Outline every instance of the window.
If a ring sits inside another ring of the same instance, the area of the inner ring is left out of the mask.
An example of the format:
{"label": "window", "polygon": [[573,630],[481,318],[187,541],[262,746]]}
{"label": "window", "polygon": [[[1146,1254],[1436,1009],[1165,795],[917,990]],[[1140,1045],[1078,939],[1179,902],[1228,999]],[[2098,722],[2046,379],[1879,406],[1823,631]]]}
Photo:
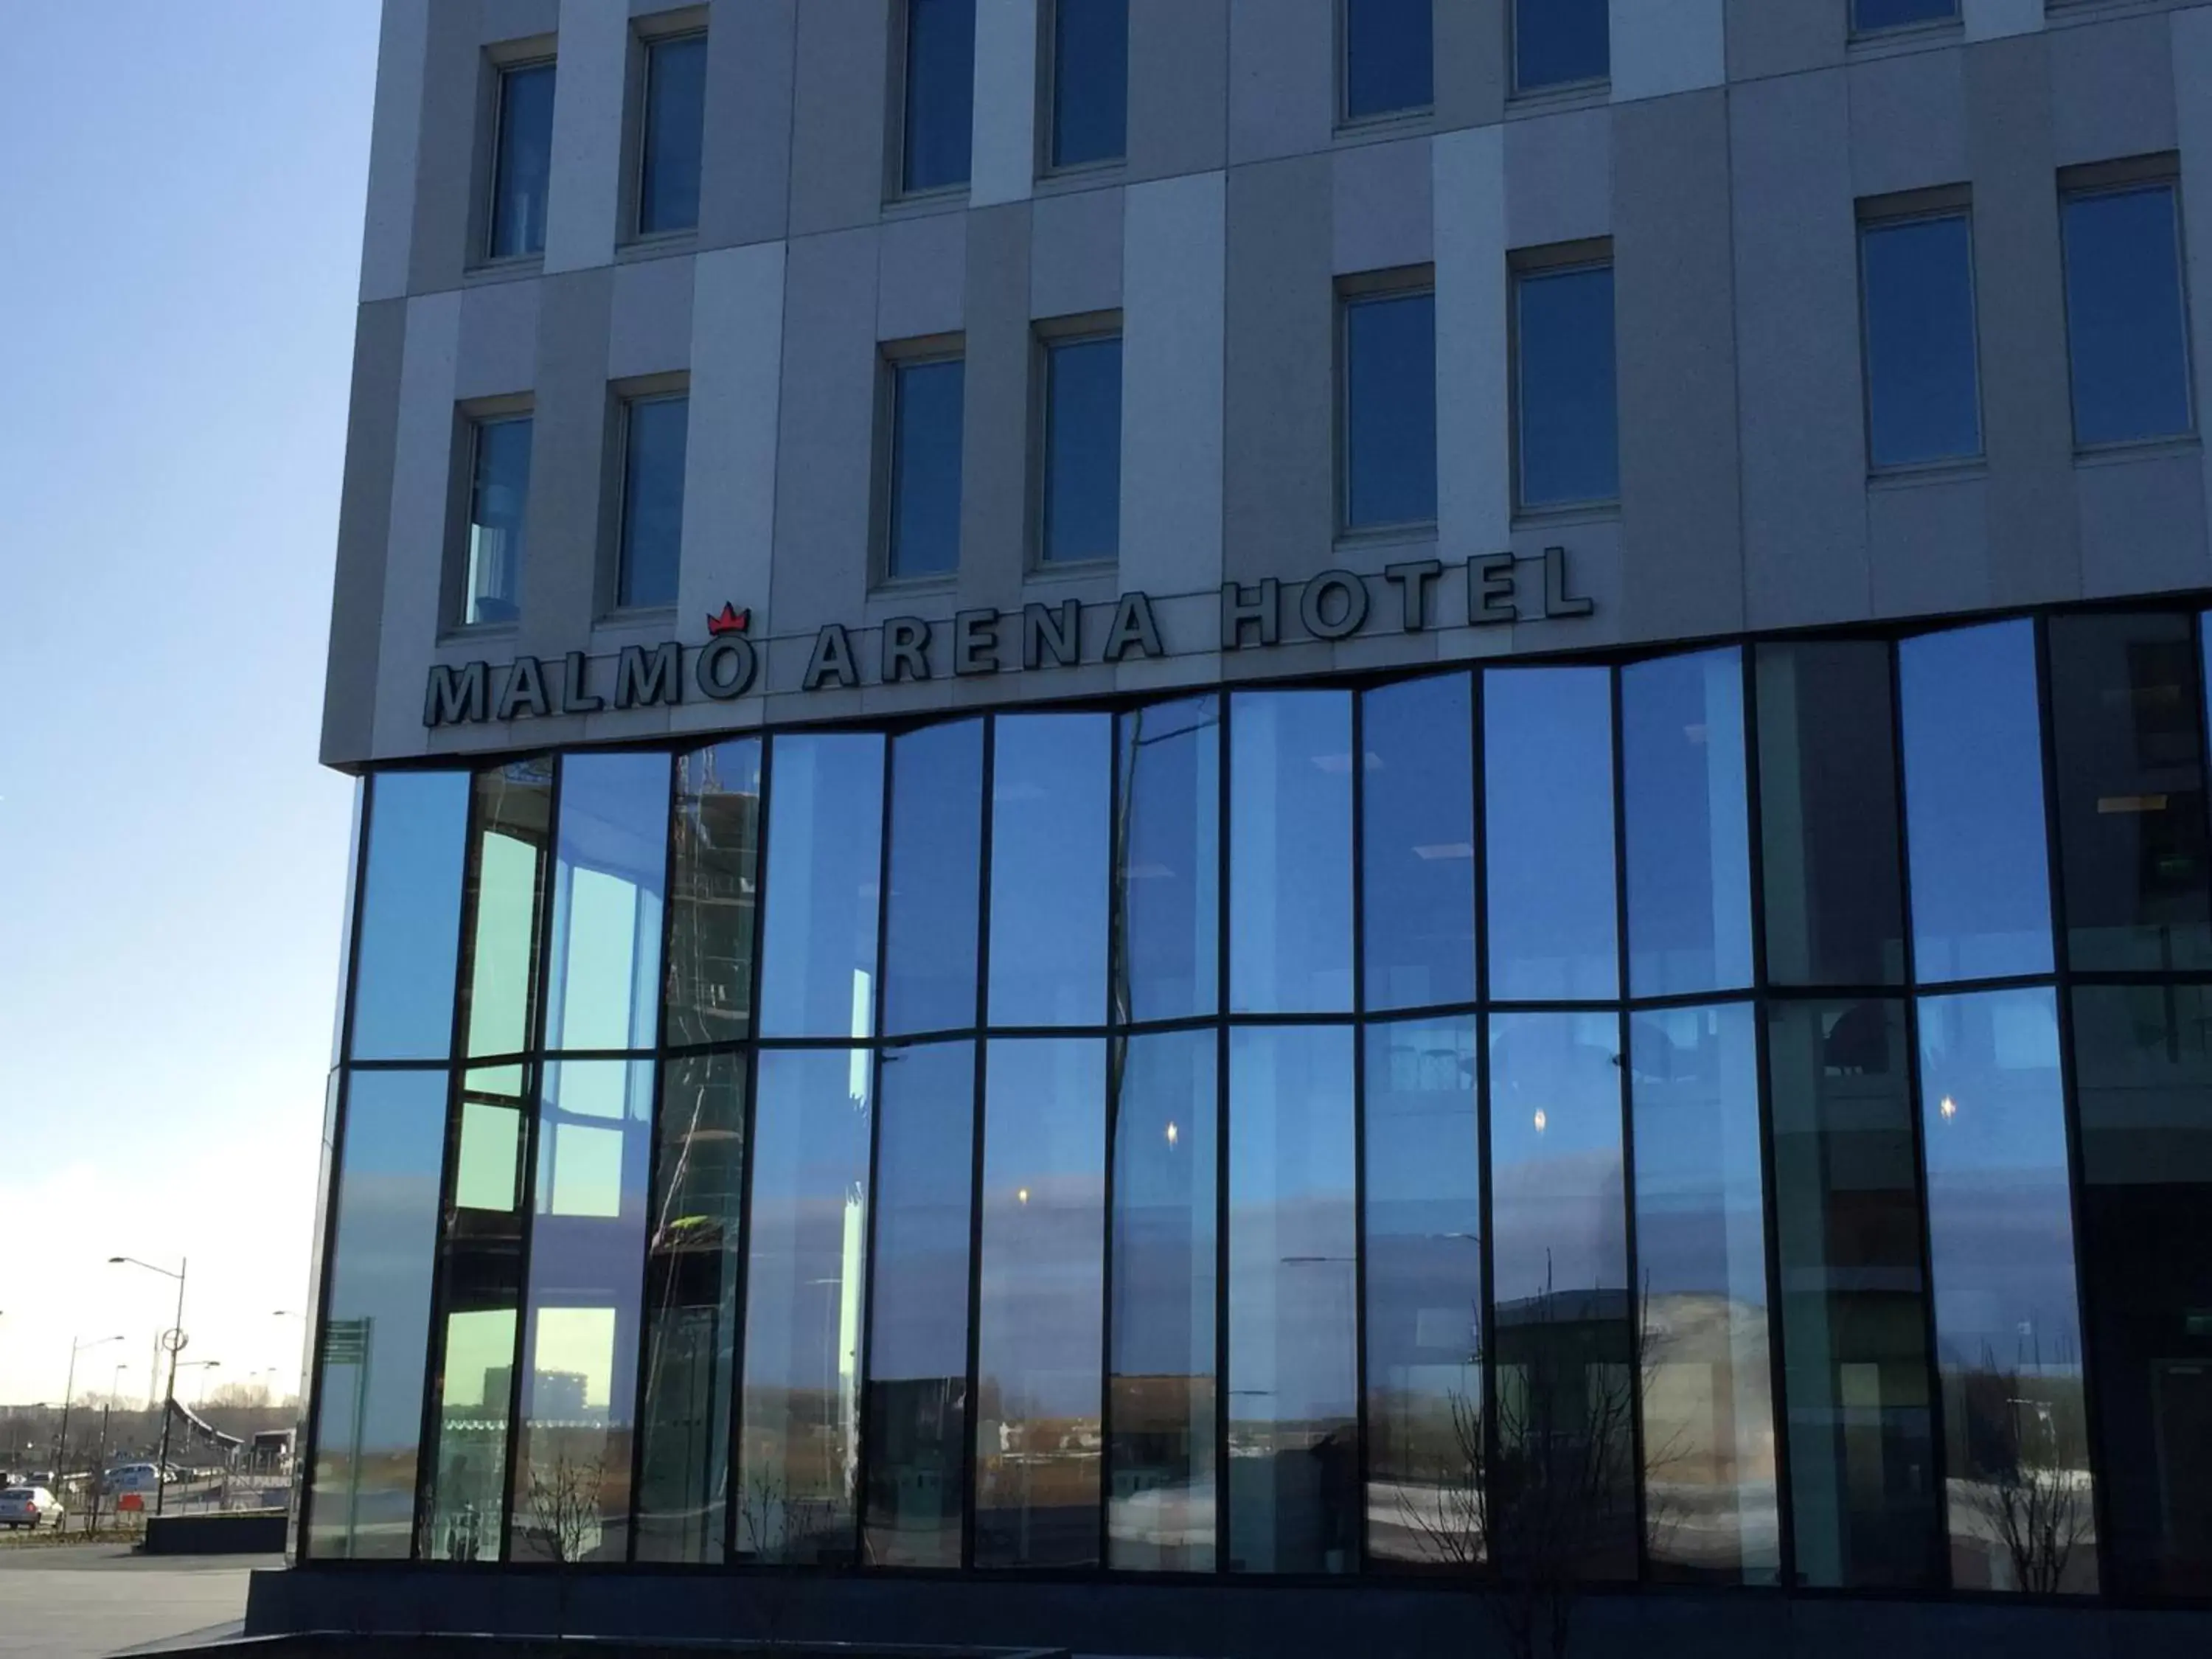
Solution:
{"label": "window", "polygon": [[1484,829],[1489,994],[1497,1000],[1601,1000],[1616,995],[1618,976],[1613,743],[1610,672],[1603,668],[1549,667],[1489,670],[1483,682]]}
{"label": "window", "polygon": [[1121,159],[1126,152],[1127,91],[1128,0],[1057,0],[1053,11],[1051,167],[1066,168]]}
{"label": "window", "polygon": [[757,738],[743,738],[678,755],[670,874],[672,912],[665,1019],[668,1042],[698,1043],[745,1036],[750,1030],[761,807],[761,743]]}
{"label": "window", "polygon": [[665,753],[580,752],[562,760],[560,819],[556,847],[544,1046],[550,1049],[595,1052],[642,1049],[653,1046],[659,992],[664,879],[669,827],[670,762]]}
{"label": "window", "polygon": [[553,63],[543,63],[501,70],[497,76],[493,164],[487,227],[486,256],[494,260],[539,254],[544,249],[556,72]]}
{"label": "window", "polygon": [[1347,297],[1343,307],[1343,526],[1348,532],[1434,522],[1437,495],[1434,302],[1432,293],[1421,290]]}
{"label": "window", "polygon": [[1138,708],[1118,717],[1114,885],[1118,945],[1110,960],[1112,1014],[1116,1022],[1213,1014],[1218,1006],[1221,706],[1218,697],[1206,696]]}
{"label": "window", "polygon": [[641,237],[693,228],[698,219],[708,40],[702,33],[652,41],[645,47],[645,89],[640,149],[636,231]]}
{"label": "window", "polygon": [[1120,337],[1047,342],[1044,349],[1043,444],[1044,463],[1042,558],[1048,562],[1113,558],[1118,550],[1122,354]]}
{"label": "window", "polygon": [[457,948],[471,782],[465,772],[399,772],[382,774],[372,784],[368,843],[364,867],[352,991],[351,1056],[356,1059],[446,1060],[451,1048]]}
{"label": "window", "polygon": [[976,1023],[984,723],[975,720],[930,726],[892,738],[890,747],[891,801],[884,971],[884,1031],[895,1035],[964,1029]]}
{"label": "window", "polygon": [[1861,246],[1869,460],[1876,470],[1975,457],[1982,452],[1971,223],[1963,211],[1862,225]]}
{"label": "window", "polygon": [[1852,0],[1851,27],[1856,33],[1868,33],[1920,24],[1946,21],[1958,18],[1960,0]]}
{"label": "window", "polygon": [[2139,187],[2069,195],[2063,206],[2069,335],[2075,441],[2085,446],[2135,441],[2185,434],[2192,424],[2175,186],[2164,181]]}
{"label": "window", "polygon": [[688,397],[678,396],[634,399],[625,405],[624,463],[617,607],[625,609],[674,605],[678,594],[688,425]]}
{"label": "window", "polygon": [[972,134],[975,23],[975,0],[906,0],[902,140],[900,179],[902,191],[914,193],[964,186],[969,179]]}
{"label": "window", "polygon": [[997,716],[994,732],[988,1016],[999,1026],[1097,1025],[1104,1019],[1107,998],[1113,720],[1103,714],[1015,714]]}
{"label": "window", "polygon": [[1513,0],[1514,89],[1522,93],[1606,79],[1609,73],[1609,8],[1607,0]]}
{"label": "window", "polygon": [[1341,0],[1343,30],[1343,117],[1353,122],[1425,109],[1432,103],[1432,0]]}
{"label": "window", "polygon": [[1350,695],[1325,690],[1239,694],[1231,699],[1230,855],[1231,999],[1232,1012],[1342,1012],[1352,1007],[1352,712]]}
{"label": "window", "polygon": [[890,367],[890,467],[885,571],[890,580],[945,575],[957,569],[959,551],[964,364],[958,357],[935,361],[896,362]]}
{"label": "window", "polygon": [[1518,506],[1525,511],[1612,502],[1619,497],[1619,473],[1613,267],[1609,263],[1520,272],[1515,283],[1517,475]]}
{"label": "window", "polygon": [[1468,732],[1471,720],[1471,681],[1465,673],[1450,673],[1380,687],[1361,694],[1362,896],[1364,1006],[1370,1009],[1428,1007],[1473,1000],[1476,991],[1473,745],[1443,736]]}
{"label": "window", "polygon": [[471,430],[471,486],[461,621],[466,625],[511,623],[519,616],[520,581],[523,561],[533,421],[528,415],[473,422]]}
{"label": "window", "polygon": [[760,1025],[768,1036],[866,1037],[873,1030],[872,979],[877,963],[884,739],[876,733],[810,733],[777,737],[772,744],[772,799],[769,806]]}

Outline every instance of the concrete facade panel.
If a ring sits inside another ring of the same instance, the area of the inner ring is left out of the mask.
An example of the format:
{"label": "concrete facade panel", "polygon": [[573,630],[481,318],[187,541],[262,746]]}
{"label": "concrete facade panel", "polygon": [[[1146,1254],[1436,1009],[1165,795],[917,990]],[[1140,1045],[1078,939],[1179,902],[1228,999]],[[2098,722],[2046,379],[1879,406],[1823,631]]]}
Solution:
{"label": "concrete facade panel", "polygon": [[607,378],[615,380],[682,371],[690,366],[692,354],[693,258],[687,255],[641,261],[617,266],[613,276]]}
{"label": "concrete facade panel", "polygon": [[799,7],[794,52],[788,230],[793,237],[872,222],[880,212],[890,176],[890,121],[896,94],[889,54],[889,9],[878,0],[805,0]]}
{"label": "concrete facade panel", "polygon": [[[2212,7],[2176,12],[2171,19],[2177,134],[2181,165],[2182,217],[2185,243],[2185,276],[2192,341],[2196,422],[2201,444],[2212,401]],[[2212,446],[2203,446],[2206,501],[2212,505]]]}
{"label": "concrete facade panel", "polygon": [[617,496],[619,420],[609,389],[609,349],[615,272],[602,267],[544,278],[541,283],[539,346],[527,514],[530,532],[526,567],[521,574],[518,648],[540,655],[556,657],[587,638],[598,617],[611,603],[612,506]]}
{"label": "concrete facade panel", "polygon": [[1030,309],[1033,318],[1046,319],[1114,310],[1121,306],[1124,232],[1124,191],[1115,187],[1038,197],[1030,209]]}
{"label": "concrete facade panel", "polygon": [[1334,45],[1337,17],[1335,0],[1230,0],[1228,161],[1233,165],[1307,154],[1328,147],[1335,122],[1338,100]]}
{"label": "concrete facade panel", "polygon": [[1729,76],[1733,82],[1748,82],[1820,69],[1838,68],[1845,62],[1848,40],[1847,11],[1826,0],[1728,0],[1726,23]]}
{"label": "concrete facade panel", "polygon": [[1224,167],[1228,153],[1230,0],[1129,0],[1129,94],[1126,174],[1132,181],[1211,172]]}
{"label": "concrete facade panel", "polygon": [[359,313],[354,348],[346,455],[341,484],[320,745],[324,764],[356,763],[376,752],[375,717],[397,445],[400,421],[409,307],[405,301],[389,300],[364,304]]}
{"label": "concrete facade panel", "polygon": [[1973,610],[1995,604],[1990,571],[1987,481],[1977,474],[1882,483],[1869,490],[1867,505],[1869,550],[1874,615],[1884,617]]}
{"label": "concrete facade panel", "polygon": [[1983,41],[2040,31],[2045,27],[2045,0],[1960,0],[1965,37],[1969,41]]}
{"label": "concrete facade panel", "polygon": [[401,296],[406,293],[430,26],[428,0],[394,0],[385,7],[381,17],[364,220],[360,300],[364,303]]}
{"label": "concrete facade panel", "polygon": [[1969,175],[1962,51],[1948,48],[1852,63],[1848,69],[1853,194],[1868,198],[1963,182]]}
{"label": "concrete facade panel", "polygon": [[887,221],[874,235],[878,266],[877,334],[880,340],[895,341],[959,331],[965,312],[968,228],[964,216],[950,212]]}
{"label": "concrete facade panel", "polygon": [[[422,681],[443,620],[448,481],[453,448],[453,390],[459,357],[461,295],[450,291],[407,301],[396,399],[397,422],[388,473],[387,532],[375,655],[374,745],[379,755],[415,753],[422,742]],[[364,502],[361,520],[365,531],[370,517]]]}
{"label": "concrete facade panel", "polygon": [[1433,144],[1435,222],[1438,541],[1440,557],[1457,562],[1505,546],[1511,527],[1512,503],[1506,192],[1504,131],[1492,128],[1441,135]]}
{"label": "concrete facade panel", "polygon": [[629,34],[627,15],[599,0],[562,0],[544,268],[548,273],[584,269],[608,263],[612,258],[621,193],[621,164]]}
{"label": "concrete facade panel", "polygon": [[698,246],[705,248],[780,239],[787,234],[793,118],[793,71],[800,0],[713,0],[708,21],[706,104],[703,123]]}
{"label": "concrete facade panel", "polygon": [[2175,148],[2177,131],[2168,19],[2143,15],[2072,30],[2049,45],[2054,157],[2060,167],[2166,152]]}
{"label": "concrete facade panel", "polygon": [[1339,276],[1429,263],[1433,259],[1431,139],[1419,137],[1340,149],[1333,156],[1333,269]]}
{"label": "concrete facade panel", "polygon": [[978,207],[1028,198],[1036,175],[1037,155],[1038,33],[1041,10],[1034,0],[976,0],[970,204]]}
{"label": "concrete facade panel", "polygon": [[1609,0],[1611,95],[1615,103],[1663,96],[1724,84],[1727,78],[1726,0]]}
{"label": "concrete facade panel", "polygon": [[420,106],[420,127],[412,190],[412,222],[407,252],[407,293],[416,295],[457,286],[471,256],[472,210],[484,163],[482,128],[489,125],[487,102],[489,78],[472,6],[462,4],[430,7]]}
{"label": "concrete facade panel", "polygon": [[1504,126],[1509,246],[1520,249],[1600,237],[1610,234],[1612,204],[1612,115],[1603,108],[1591,108],[1511,121]]}
{"label": "concrete facade panel", "polygon": [[1030,488],[1031,374],[1036,350],[1029,306],[1030,207],[1025,202],[972,211],[967,217],[968,235],[960,568],[957,589],[962,607],[1017,607],[1030,552],[1032,493]]}
{"label": "concrete facade panel", "polygon": [[536,384],[539,333],[539,283],[527,281],[482,284],[461,289],[459,350],[454,395],[458,400],[531,392]]}
{"label": "concrete facade panel", "polygon": [[1508,0],[1459,0],[1459,3],[1433,7],[1434,118],[1439,131],[1497,124],[1504,118],[1510,78],[1503,46],[1508,37]]}
{"label": "concrete facade panel", "polygon": [[774,592],[777,629],[805,631],[848,614],[869,585],[877,393],[880,366],[874,333],[878,306],[877,239],[872,232],[849,231],[790,242],[785,267],[779,434],[775,471]]}
{"label": "concrete facade panel", "polygon": [[2199,454],[2186,447],[2135,458],[2106,457],[2079,465],[2075,471],[2085,598],[2107,598],[2130,593],[2212,586],[2212,554],[2208,554],[2205,480]]}

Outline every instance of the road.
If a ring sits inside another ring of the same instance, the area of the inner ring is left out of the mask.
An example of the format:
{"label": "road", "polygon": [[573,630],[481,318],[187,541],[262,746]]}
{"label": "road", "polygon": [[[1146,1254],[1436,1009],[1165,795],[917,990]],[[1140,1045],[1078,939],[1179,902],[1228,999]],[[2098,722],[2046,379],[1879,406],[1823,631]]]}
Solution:
{"label": "road", "polygon": [[281,1557],[142,1558],[123,1546],[96,1544],[69,1547],[0,1550],[0,1651],[11,1659],[101,1659],[151,1644],[171,1643],[188,1636],[218,1637],[236,1632],[242,1620],[250,1571],[281,1565]]}

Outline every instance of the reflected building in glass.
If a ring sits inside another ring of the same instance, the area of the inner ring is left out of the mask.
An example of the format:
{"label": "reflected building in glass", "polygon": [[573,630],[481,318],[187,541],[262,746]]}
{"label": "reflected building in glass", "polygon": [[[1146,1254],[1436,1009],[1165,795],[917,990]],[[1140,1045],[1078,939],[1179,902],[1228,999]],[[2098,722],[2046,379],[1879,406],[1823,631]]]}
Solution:
{"label": "reflected building in glass", "polygon": [[[596,9],[390,8],[325,718],[324,759],[358,778],[293,1560],[254,1585],[252,1629],[447,1627],[1268,1656],[1480,1650],[1481,1610],[1565,1585],[1579,1649],[1747,1653],[1785,1625],[1805,1645],[2191,1650],[2212,1643],[2212,889],[2203,307],[2212,301],[2212,8],[1926,4],[1721,8],[1357,0],[1285,6],[943,1]],[[496,581],[483,574],[487,436],[520,431],[528,465],[501,471]]]}

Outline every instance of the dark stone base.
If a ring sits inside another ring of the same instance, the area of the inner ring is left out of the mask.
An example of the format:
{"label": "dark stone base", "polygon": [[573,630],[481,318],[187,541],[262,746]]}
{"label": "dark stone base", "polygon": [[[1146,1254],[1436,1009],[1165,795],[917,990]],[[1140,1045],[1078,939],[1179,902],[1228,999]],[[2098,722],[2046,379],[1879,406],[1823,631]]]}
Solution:
{"label": "dark stone base", "polygon": [[236,1553],[277,1554],[287,1547],[288,1515],[282,1510],[223,1514],[148,1516],[143,1548],[146,1554],[170,1555]]}

